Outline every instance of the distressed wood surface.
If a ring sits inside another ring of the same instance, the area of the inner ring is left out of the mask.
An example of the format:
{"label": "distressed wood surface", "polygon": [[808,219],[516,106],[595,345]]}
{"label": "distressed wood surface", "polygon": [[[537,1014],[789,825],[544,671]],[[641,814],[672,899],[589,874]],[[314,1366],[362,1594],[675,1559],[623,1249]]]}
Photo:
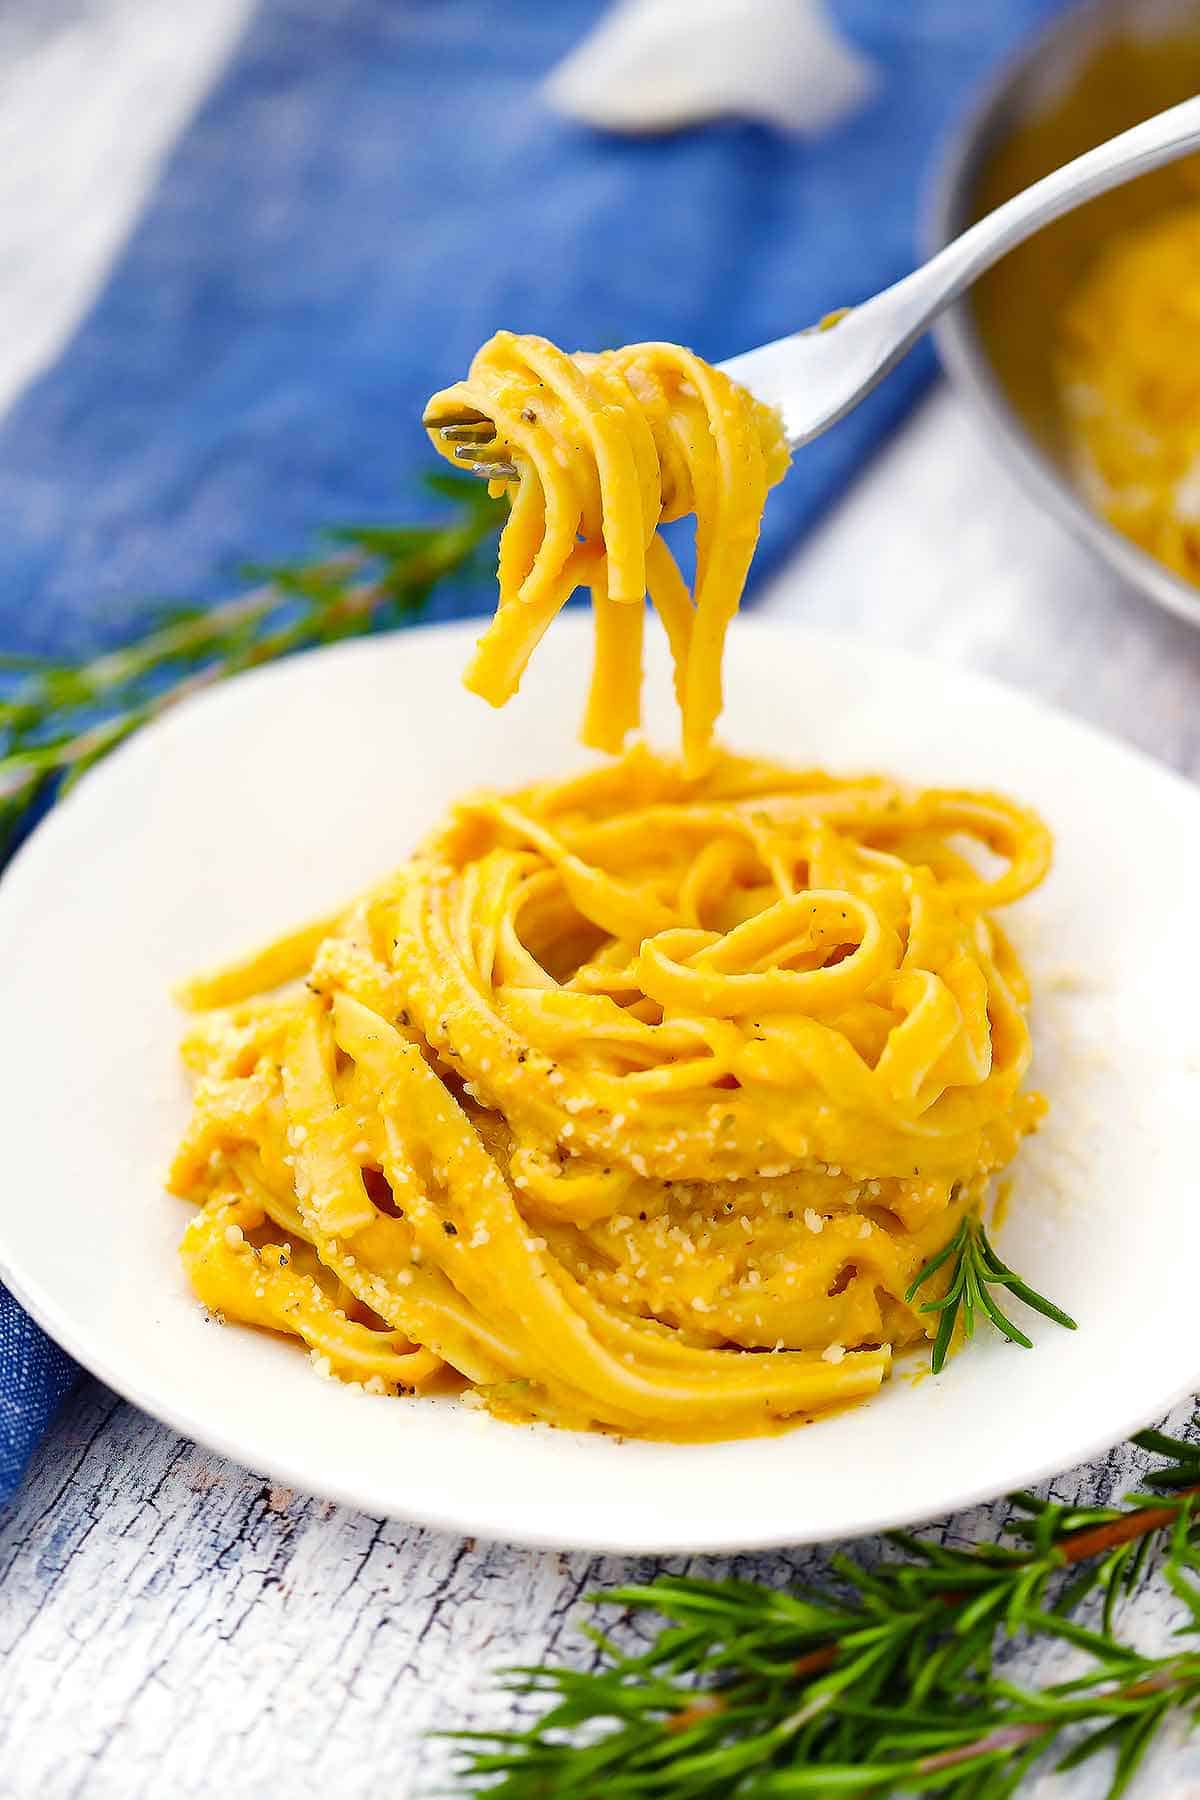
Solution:
{"label": "distressed wood surface", "polygon": [[[475,1544],[376,1520],[263,1483],[152,1423],[93,1382],[80,1390],[42,1453],[0,1538],[0,1789],[6,1796],[135,1800],[172,1796],[410,1797],[457,1792],[450,1749],[428,1732],[508,1720],[515,1712],[484,1675],[499,1663],[586,1652],[575,1629],[582,1594],[617,1581],[648,1578],[660,1567],[785,1582],[817,1560],[806,1552],[669,1562],[539,1553]],[[1100,1501],[1128,1487],[1139,1465],[1126,1449],[1054,1483],[1057,1497]],[[1200,1758],[1176,1741],[1165,1744],[1140,1787],[1146,1797],[1200,1793]],[[948,1541],[965,1541],[995,1529],[1003,1511],[981,1508],[937,1527]],[[1137,1626],[1148,1647],[1163,1644],[1175,1617],[1166,1603],[1141,1601]],[[1075,1800],[1102,1792],[1099,1776],[1082,1775],[1043,1790]],[[1018,1666],[1027,1679],[1067,1673],[1065,1663],[1024,1658]]]}
{"label": "distressed wood surface", "polygon": [[[506,1721],[514,1706],[486,1677],[498,1665],[586,1651],[576,1631],[585,1592],[669,1567],[785,1581],[815,1561],[805,1552],[667,1563],[528,1552],[452,1539],[377,1520],[284,1490],[195,1447],[85,1379],[43,1445],[14,1504],[0,1516],[0,1796],[132,1800],[145,1796],[413,1796],[456,1791],[449,1748],[429,1732]],[[1123,736],[1192,776],[1200,759],[1200,637],[1121,590],[1014,488],[958,401],[942,391],[923,408],[774,587],[765,604],[778,614],[854,632],[999,675]],[[160,157],[245,14],[245,1],[48,0],[0,18],[0,96],[26,109],[29,132],[9,130],[0,178],[0,220],[22,215],[27,236],[7,286],[25,320],[0,351],[0,404],[49,355],[86,302]],[[1177,1735],[1163,1742],[1138,1791],[1170,1800],[1200,1794],[1200,1752]],[[1140,1462],[1124,1448],[1053,1483],[1056,1496],[1101,1502],[1132,1484]],[[1132,1603],[1132,1627],[1149,1648],[1166,1642],[1175,1614],[1153,1587]],[[1101,1770],[1033,1783],[1028,1792],[1085,1800],[1104,1791]],[[946,1520],[936,1528],[956,1542],[998,1530],[1000,1505]],[[101,173],[106,218],[83,230],[97,203],[97,183],[64,184],[61,171],[87,157]],[[55,161],[39,155],[34,121],[71,120]],[[1023,1655],[1018,1668],[1030,1680],[1061,1672]],[[100,44],[109,46],[109,77],[94,79]],[[89,106],[70,103],[87,79]]]}

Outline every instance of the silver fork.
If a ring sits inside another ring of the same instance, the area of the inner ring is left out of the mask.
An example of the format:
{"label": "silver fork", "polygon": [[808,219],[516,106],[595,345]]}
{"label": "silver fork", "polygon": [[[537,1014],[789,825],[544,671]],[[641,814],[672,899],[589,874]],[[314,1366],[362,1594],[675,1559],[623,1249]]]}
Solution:
{"label": "silver fork", "polygon": [[[1200,147],[1200,95],[1156,115],[1064,165],[985,216],[914,272],[824,327],[814,326],[735,357],[719,365],[728,376],[780,411],[789,445],[798,449],[841,419],[888,374],[939,314],[1009,250],[1058,217],[1103,192]],[[425,421],[456,447],[453,455],[475,474],[491,479],[513,479],[520,473],[508,450],[489,450],[496,435],[491,422],[482,412],[465,411]]]}

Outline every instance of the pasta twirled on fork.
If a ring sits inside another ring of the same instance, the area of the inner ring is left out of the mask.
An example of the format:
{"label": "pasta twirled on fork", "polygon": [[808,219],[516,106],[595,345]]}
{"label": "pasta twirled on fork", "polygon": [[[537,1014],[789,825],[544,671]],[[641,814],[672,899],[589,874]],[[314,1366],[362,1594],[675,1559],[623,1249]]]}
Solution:
{"label": "pasta twirled on fork", "polygon": [[[517,480],[493,482],[494,491],[512,488],[512,506],[499,549],[499,608],[466,673],[467,686],[498,707],[511,698],[543,633],[577,587],[590,589],[595,621],[594,673],[582,733],[585,743],[616,753],[639,722],[644,602],[648,593],[669,638],[683,723],[683,755],[690,772],[702,769],[721,707],[721,660],[726,631],[737,609],[757,540],[766,493],[785,473],[789,459],[778,416],[687,349],[659,342],[570,357],[544,339],[500,331],[479,350],[466,379],[432,397],[424,417],[434,447],[453,462],[456,447],[440,435],[439,423],[469,413],[493,422],[496,436],[488,452],[518,468]],[[693,513],[697,520],[695,591],[690,594],[659,526]]]}

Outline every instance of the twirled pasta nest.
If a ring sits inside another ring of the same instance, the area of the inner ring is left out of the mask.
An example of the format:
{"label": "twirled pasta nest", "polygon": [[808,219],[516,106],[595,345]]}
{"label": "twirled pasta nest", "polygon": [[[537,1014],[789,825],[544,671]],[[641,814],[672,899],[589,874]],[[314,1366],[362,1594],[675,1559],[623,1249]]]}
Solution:
{"label": "twirled pasta nest", "polygon": [[[641,749],[592,774],[464,801],[412,861],[344,911],[193,987],[185,1059],[198,1076],[194,1117],[172,1167],[171,1186],[200,1209],[185,1233],[183,1255],[199,1297],[214,1313],[299,1337],[327,1372],[388,1392],[468,1387],[500,1413],[667,1438],[748,1434],[872,1393],[896,1350],[932,1329],[903,1297],[916,1271],[954,1230],[1039,1116],[1040,1102],[1020,1089],[1030,1056],[1022,969],[989,911],[1033,888],[1048,867],[1050,838],[1035,816],[993,794],[911,790],[880,777],[851,781],[721,754],[701,777]],[[967,853],[972,840],[1003,866],[985,876]]]}

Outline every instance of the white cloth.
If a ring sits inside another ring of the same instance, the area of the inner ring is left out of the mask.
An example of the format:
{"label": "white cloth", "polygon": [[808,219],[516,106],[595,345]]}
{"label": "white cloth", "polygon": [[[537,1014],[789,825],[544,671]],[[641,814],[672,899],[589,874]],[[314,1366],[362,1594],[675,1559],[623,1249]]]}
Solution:
{"label": "white cloth", "polygon": [[871,65],[839,31],[820,0],[619,0],[594,29],[552,72],[546,83],[547,98],[563,113],[596,128],[629,133],[662,132],[730,114],[759,120],[805,135],[815,135],[862,104],[875,84]]}

